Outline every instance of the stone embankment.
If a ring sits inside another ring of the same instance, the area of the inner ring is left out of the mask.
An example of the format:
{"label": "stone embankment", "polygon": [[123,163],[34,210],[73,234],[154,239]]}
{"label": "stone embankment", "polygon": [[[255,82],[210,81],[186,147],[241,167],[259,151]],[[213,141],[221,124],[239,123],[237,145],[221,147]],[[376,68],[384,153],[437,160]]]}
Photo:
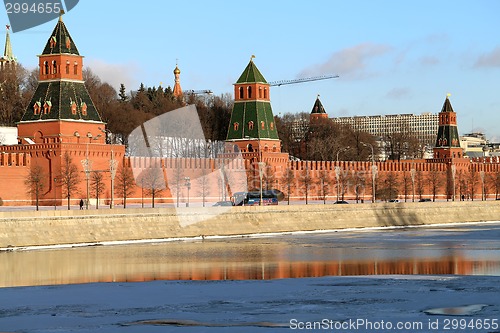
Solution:
{"label": "stone embankment", "polygon": [[255,207],[232,207],[129,209],[69,211],[24,211],[0,212],[0,249],[25,247],[99,243],[215,236],[227,236],[257,234],[375,227],[406,226],[448,223],[500,221],[500,201],[470,201],[466,202],[392,203],[333,205],[286,205]]}

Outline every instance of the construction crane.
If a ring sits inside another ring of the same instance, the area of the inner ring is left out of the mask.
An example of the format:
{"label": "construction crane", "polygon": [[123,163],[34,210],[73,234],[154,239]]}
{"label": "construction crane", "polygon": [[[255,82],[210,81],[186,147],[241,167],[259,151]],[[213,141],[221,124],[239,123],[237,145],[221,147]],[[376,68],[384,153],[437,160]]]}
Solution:
{"label": "construction crane", "polygon": [[340,76],[336,75],[324,75],[322,76],[304,78],[289,80],[284,80],[269,82],[270,87],[271,86],[279,86],[291,84],[301,83],[313,81],[323,80],[337,78]]}
{"label": "construction crane", "polygon": [[183,94],[188,95],[190,94],[195,95],[201,95],[206,94],[211,95],[213,92],[210,90],[183,90]]}

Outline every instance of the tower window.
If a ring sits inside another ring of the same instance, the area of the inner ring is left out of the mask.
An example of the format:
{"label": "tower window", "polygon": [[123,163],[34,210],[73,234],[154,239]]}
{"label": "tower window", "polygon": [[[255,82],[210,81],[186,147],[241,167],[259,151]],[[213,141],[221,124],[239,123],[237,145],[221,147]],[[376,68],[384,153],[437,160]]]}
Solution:
{"label": "tower window", "polygon": [[269,98],[267,96],[267,88],[264,88],[264,99],[265,99]]}
{"label": "tower window", "polygon": [[249,121],[248,125],[249,129],[249,130],[253,130],[254,128],[254,122],[253,121]]}
{"label": "tower window", "polygon": [[45,75],[49,74],[49,65],[47,61],[45,61],[44,64],[44,73]]}
{"label": "tower window", "polygon": [[74,64],[74,75],[77,75],[78,73],[78,64],[76,61]]}
{"label": "tower window", "polygon": [[43,106],[43,113],[46,114],[50,113],[51,107],[51,103],[50,101],[46,101]]}
{"label": "tower window", "polygon": [[52,72],[53,74],[57,74],[57,62],[54,60],[52,63]]}
{"label": "tower window", "polygon": [[39,115],[41,110],[41,103],[39,102],[35,102],[34,107],[33,105],[34,113],[35,115]]}
{"label": "tower window", "polygon": [[233,125],[233,127],[234,131],[238,131],[239,125],[238,121],[237,123],[236,121]]}
{"label": "tower window", "polygon": [[70,63],[68,60],[66,63],[66,74],[70,74]]}
{"label": "tower window", "polygon": [[259,98],[262,98],[262,87],[259,87]]}
{"label": "tower window", "polygon": [[248,97],[249,99],[252,98],[252,87],[250,86],[247,87],[248,93]]}
{"label": "tower window", "polygon": [[87,105],[84,101],[81,105],[81,109],[82,115],[86,116],[87,114]]}
{"label": "tower window", "polygon": [[240,99],[243,99],[243,87],[241,87],[238,89],[240,93]]}

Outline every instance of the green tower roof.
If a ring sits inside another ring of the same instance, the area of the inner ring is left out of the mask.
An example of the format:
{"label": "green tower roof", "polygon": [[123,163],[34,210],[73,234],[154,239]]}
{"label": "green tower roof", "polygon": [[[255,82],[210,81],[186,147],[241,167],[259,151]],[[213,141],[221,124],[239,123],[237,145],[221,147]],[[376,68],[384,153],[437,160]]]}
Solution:
{"label": "green tower roof", "polygon": [[263,83],[267,84],[267,82],[256,66],[253,62],[252,58],[249,63],[237,81],[236,84],[249,83]]}
{"label": "green tower roof", "polygon": [[78,50],[65,25],[61,16],[51,35],[48,40],[44,49],[41,55],[64,54],[70,54],[79,55]]}
{"label": "green tower roof", "polygon": [[40,81],[36,90],[21,120],[22,121],[47,120],[81,120],[103,122],[95,107],[83,82],[77,81]]}
{"label": "green tower roof", "polygon": [[231,120],[228,131],[227,140],[248,139],[279,139],[276,127],[274,123],[274,119],[270,102],[258,101],[246,101],[244,102],[239,102],[234,104],[231,117]]}

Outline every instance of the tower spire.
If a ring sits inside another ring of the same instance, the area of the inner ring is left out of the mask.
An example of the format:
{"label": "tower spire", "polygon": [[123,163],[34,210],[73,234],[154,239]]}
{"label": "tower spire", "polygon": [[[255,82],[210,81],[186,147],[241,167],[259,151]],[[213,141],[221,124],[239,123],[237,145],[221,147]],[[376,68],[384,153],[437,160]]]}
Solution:
{"label": "tower spire", "polygon": [[317,121],[320,119],[328,119],[328,115],[325,110],[320,100],[320,96],[321,95],[317,94],[317,98],[313,106],[312,110],[310,114],[310,121],[313,122]]}
{"label": "tower spire", "polygon": [[16,60],[13,54],[11,41],[10,40],[10,35],[9,31],[10,29],[10,25],[6,25],[6,37],[5,44],[4,53],[1,59],[0,60],[3,68],[4,63],[5,64],[14,63],[15,65]]}
{"label": "tower spire", "polygon": [[448,93],[445,100],[439,116],[439,125],[434,152],[434,158],[444,158],[448,159],[453,158],[463,158],[463,151],[460,145],[457,123],[457,116],[453,109],[449,97],[452,95]]}
{"label": "tower spire", "polygon": [[180,83],[180,74],[181,72],[179,68],[178,67],[178,62],[176,58],[176,66],[173,72],[174,74],[175,79],[174,84],[173,95],[177,98],[181,98],[183,94],[182,89]]}

